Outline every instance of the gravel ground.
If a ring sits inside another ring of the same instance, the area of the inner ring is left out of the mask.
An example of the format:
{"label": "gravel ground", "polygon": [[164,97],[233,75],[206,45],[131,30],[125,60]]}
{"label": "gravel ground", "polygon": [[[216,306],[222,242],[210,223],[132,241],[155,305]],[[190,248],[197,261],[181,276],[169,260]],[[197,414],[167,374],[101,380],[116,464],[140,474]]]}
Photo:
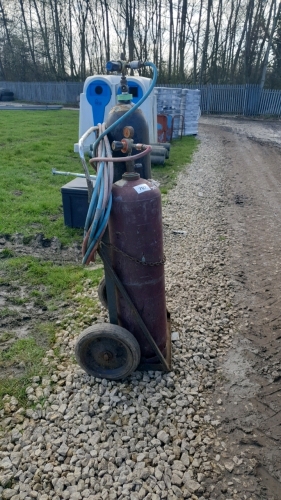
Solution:
{"label": "gravel ground", "polygon": [[[233,303],[234,294],[232,282],[225,272],[228,246],[226,222],[223,215],[224,187],[222,143],[211,139],[202,132],[202,141],[191,165],[179,177],[177,187],[169,193],[163,208],[163,218],[165,239],[167,306],[171,313],[173,338],[172,353],[173,371],[168,374],[158,372],[134,373],[127,381],[115,382],[95,379],[86,375],[72,360],[76,336],[86,327],[77,310],[67,317],[68,325],[62,330],[58,321],[57,347],[62,351],[59,365],[53,351],[48,352],[44,362],[53,367],[53,376],[41,380],[35,377],[27,390],[30,408],[23,410],[14,398],[5,397],[5,408],[1,416],[0,497],[4,499],[76,500],[86,498],[93,500],[122,499],[135,500],[212,499],[213,484],[225,471],[232,472],[243,463],[243,456],[224,457],[225,444],[219,440],[218,433],[221,417],[221,399],[213,400],[213,386],[222,373],[217,360],[232,343],[234,321],[237,312]],[[225,487],[224,500],[241,500],[255,497],[240,495],[235,488],[235,481],[231,480]],[[96,300],[98,295],[86,282],[84,294]],[[106,320],[106,311],[102,308],[97,322]],[[214,447],[219,451],[214,455]]]}

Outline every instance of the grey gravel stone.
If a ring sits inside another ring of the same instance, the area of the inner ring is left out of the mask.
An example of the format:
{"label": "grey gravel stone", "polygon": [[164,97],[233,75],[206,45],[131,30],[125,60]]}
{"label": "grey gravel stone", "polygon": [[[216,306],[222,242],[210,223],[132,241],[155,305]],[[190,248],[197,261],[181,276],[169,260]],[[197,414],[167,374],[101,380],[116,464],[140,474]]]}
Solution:
{"label": "grey gravel stone", "polygon": [[192,479],[188,479],[186,483],[185,482],[185,487],[190,493],[194,493],[198,491],[200,487],[200,484],[196,481]]}
{"label": "grey gravel stone", "polygon": [[[0,483],[6,496],[12,490],[16,500],[37,498],[41,500],[79,500],[85,498],[92,500],[146,500],[202,498],[206,478],[211,478],[219,467],[234,470],[234,462],[224,461],[214,459],[211,450],[221,418],[218,413],[222,408],[221,399],[215,402],[215,411],[211,407],[209,396],[216,382],[217,363],[232,335],[233,306],[225,307],[232,303],[233,291],[223,271],[227,241],[220,241],[218,236],[224,228],[224,222],[217,207],[217,198],[221,198],[220,169],[217,149],[210,143],[199,146],[192,164],[185,173],[180,174],[177,185],[167,196],[167,201],[163,206],[164,243],[167,260],[165,271],[167,308],[172,314],[172,373],[162,373],[158,371],[136,372],[127,379],[116,382],[89,376],[72,361],[77,335],[90,324],[108,322],[108,312],[103,308],[94,313],[83,308],[83,298],[95,304],[98,300],[97,290],[87,278],[72,310],[65,312],[57,323],[57,338],[54,348],[47,352],[44,361],[51,373],[40,381],[39,377],[33,378],[26,392],[30,406],[26,411],[20,409],[18,401],[6,397],[4,411],[0,413],[1,425],[4,430],[0,435]],[[60,362],[56,357],[54,349],[60,350]],[[205,168],[211,158],[213,167]],[[235,465],[240,464],[240,459],[236,457]]]}
{"label": "grey gravel stone", "polygon": [[181,462],[185,465],[183,466],[189,467],[190,463],[190,459],[188,454],[187,453],[183,453],[181,457]]}
{"label": "grey gravel stone", "polygon": [[15,489],[11,489],[7,488],[9,489],[4,489],[2,493],[2,496],[3,500],[9,500],[18,493],[17,492]]}
{"label": "grey gravel stone", "polygon": [[169,442],[170,438],[169,434],[168,434],[163,430],[161,431],[159,431],[157,435],[157,439],[159,439],[162,443],[167,444]]}
{"label": "grey gravel stone", "polygon": [[229,471],[230,472],[232,472],[234,468],[234,463],[230,460],[226,461],[225,460],[224,465],[225,469]]}
{"label": "grey gravel stone", "polygon": [[66,444],[62,444],[58,449],[59,450],[57,450],[59,454],[65,456],[67,453],[69,449],[69,448]]}
{"label": "grey gravel stone", "polygon": [[0,469],[6,470],[10,470],[12,467],[12,463],[9,457],[6,457],[2,459],[0,463]]}
{"label": "grey gravel stone", "polygon": [[171,339],[172,341],[176,341],[180,339],[180,337],[179,332],[175,331],[171,333]]}

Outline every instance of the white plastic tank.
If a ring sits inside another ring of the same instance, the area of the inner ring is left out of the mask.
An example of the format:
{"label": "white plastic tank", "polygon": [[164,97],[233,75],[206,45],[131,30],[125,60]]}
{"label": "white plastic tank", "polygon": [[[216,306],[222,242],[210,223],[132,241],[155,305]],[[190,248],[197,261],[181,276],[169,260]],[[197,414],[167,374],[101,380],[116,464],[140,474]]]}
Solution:
{"label": "white plastic tank", "polygon": [[[117,95],[121,93],[120,82],[121,75],[96,75],[87,78],[84,84],[83,91],[80,95],[79,130],[79,138],[92,126],[106,121],[109,112],[117,103]],[[150,143],[157,143],[157,105],[156,94],[153,90],[140,107],[146,119],[149,129],[149,137]],[[142,97],[148,89],[151,83],[151,79],[143,77],[131,76],[127,76],[129,91],[133,96],[132,102],[137,103]],[[89,150],[89,146],[94,142],[95,137],[93,132],[84,142],[84,151]],[[78,153],[78,142],[74,146],[74,151]]]}
{"label": "white plastic tank", "polygon": [[[117,90],[120,79],[117,75],[97,75],[95,76],[91,76],[86,79],[84,84],[83,91],[80,95],[79,126],[79,134],[78,141],[84,133],[92,126],[104,122],[110,110],[116,103],[116,98]],[[89,150],[89,146],[94,142],[95,137],[93,132],[84,142],[84,151]],[[78,153],[78,142],[74,146],[74,151]]]}

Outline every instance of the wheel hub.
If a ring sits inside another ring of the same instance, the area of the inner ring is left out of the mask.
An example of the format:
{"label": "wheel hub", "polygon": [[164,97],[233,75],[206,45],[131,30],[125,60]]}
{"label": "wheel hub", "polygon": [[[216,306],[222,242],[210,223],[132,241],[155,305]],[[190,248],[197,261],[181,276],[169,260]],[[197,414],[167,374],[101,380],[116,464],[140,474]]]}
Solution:
{"label": "wheel hub", "polygon": [[102,358],[103,356],[104,361],[108,362],[108,361],[112,360],[113,356],[114,355],[110,352],[108,351],[104,351],[106,352],[102,353]]}

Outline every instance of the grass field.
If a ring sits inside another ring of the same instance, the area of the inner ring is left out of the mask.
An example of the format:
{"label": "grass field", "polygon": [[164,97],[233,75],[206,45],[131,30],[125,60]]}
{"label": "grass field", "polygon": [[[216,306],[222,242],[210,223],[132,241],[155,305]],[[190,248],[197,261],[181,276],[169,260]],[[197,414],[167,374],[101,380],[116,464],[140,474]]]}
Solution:
{"label": "grass field", "polygon": [[[18,232],[28,236],[41,232],[47,238],[58,237],[63,244],[69,243],[74,239],[81,239],[82,231],[65,227],[63,221],[62,202],[60,188],[72,178],[52,175],[52,167],[58,170],[84,173],[78,155],[73,152],[73,145],[78,139],[78,111],[61,110],[59,111],[0,111],[0,127],[1,131],[0,148],[1,161],[0,174],[1,178],[0,187],[0,234],[13,234]],[[178,171],[189,162],[197,142],[194,137],[184,137],[172,143],[170,158],[166,162],[164,167],[153,167],[153,178],[160,180],[162,193],[166,193],[168,189],[174,185]]]}
{"label": "grass field", "polygon": [[55,236],[59,238],[62,243],[68,243],[74,238],[81,237],[81,232],[65,227],[63,221],[62,203],[60,189],[62,185],[70,180],[70,178],[52,175],[52,168],[68,171],[82,172],[82,168],[77,154],[73,153],[73,146],[78,138],[78,113],[74,111],[63,110],[59,111],[0,111],[0,118],[1,137],[0,142],[1,167],[0,200],[0,234],[12,234],[19,232],[27,236],[42,232],[48,238]]}
{"label": "grass field", "polygon": [[[82,242],[83,230],[64,227],[61,192],[61,186],[72,178],[52,175],[52,169],[83,173],[78,155],[73,152],[73,144],[78,140],[78,112],[67,110],[58,111],[0,111],[0,127],[1,131],[0,148],[1,159],[0,170],[0,236],[21,233],[25,236],[27,245],[30,238],[38,233],[42,233],[47,238],[57,237],[63,245],[68,245],[76,241]],[[91,287],[96,287],[103,273],[103,269],[89,270],[79,265],[59,264],[30,256],[15,256],[13,249],[0,247],[0,298],[5,297],[3,306],[0,311],[0,371],[0,410],[3,405],[2,397],[6,394],[14,395],[23,405],[27,404],[25,390],[32,375],[42,376],[48,372],[48,367],[40,363],[46,351],[52,347],[56,336],[56,327],[53,318],[64,300],[63,315],[78,307],[85,321],[92,321],[92,313],[98,305],[84,299],[83,305],[76,300],[76,295],[82,289],[84,281],[91,279]],[[195,137],[183,137],[182,140],[173,141],[169,158],[164,167],[154,166],[152,170],[153,178],[160,181],[160,189],[164,195],[175,184],[178,172],[189,163],[197,144]],[[47,311],[43,320],[40,315],[30,319],[28,336],[20,339],[17,335],[18,325],[26,325],[27,321],[21,324],[21,317],[25,317],[25,311],[42,309]]]}

